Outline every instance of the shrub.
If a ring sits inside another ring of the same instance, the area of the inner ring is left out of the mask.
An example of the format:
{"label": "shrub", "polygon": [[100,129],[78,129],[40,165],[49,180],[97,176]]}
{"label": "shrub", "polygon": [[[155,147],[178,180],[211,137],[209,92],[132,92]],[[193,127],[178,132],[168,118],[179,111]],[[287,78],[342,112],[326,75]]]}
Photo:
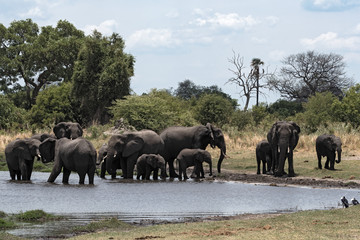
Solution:
{"label": "shrub", "polygon": [[11,129],[22,128],[25,122],[27,113],[24,109],[16,107],[12,101],[4,95],[0,95],[0,107],[1,105],[0,112],[0,129],[11,130]]}
{"label": "shrub", "polygon": [[60,218],[53,215],[47,213],[42,210],[29,210],[31,211],[22,212],[18,214],[15,215],[15,218],[20,221],[41,221],[54,220]]}

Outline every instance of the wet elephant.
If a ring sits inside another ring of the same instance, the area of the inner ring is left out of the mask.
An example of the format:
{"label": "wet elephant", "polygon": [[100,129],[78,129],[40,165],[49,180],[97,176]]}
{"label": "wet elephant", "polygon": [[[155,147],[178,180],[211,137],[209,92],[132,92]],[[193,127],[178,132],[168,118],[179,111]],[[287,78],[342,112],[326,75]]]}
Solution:
{"label": "wet elephant", "polygon": [[40,144],[39,149],[42,157],[42,161],[45,163],[52,161],[54,161],[54,165],[51,173],[48,179],[48,182],[54,182],[57,177],[63,169],[63,178],[62,182],[67,185],[71,171],[77,172],[79,176],[79,184],[84,184],[85,176],[88,175],[89,184],[94,184],[94,177],[96,169],[96,150],[90,141],[83,138],[79,138],[72,140],[66,138],[56,139],[49,138]]}
{"label": "wet elephant", "polygon": [[197,178],[204,177],[204,172],[202,164],[204,162],[208,163],[210,171],[209,175],[212,176],[212,158],[209,152],[205,150],[199,149],[183,149],[178,155],[176,159],[179,163],[179,179],[181,180],[183,175],[184,179],[184,180],[188,179],[186,172],[186,169],[191,166],[194,166],[194,170],[192,176]]}
{"label": "wet elephant", "polygon": [[5,148],[5,156],[11,179],[13,180],[17,179],[18,180],[30,180],[33,168],[34,159],[36,155],[40,160],[40,154],[39,147],[41,142],[36,139],[27,138],[29,139],[17,139],[9,143]]}
{"label": "wet elephant", "polygon": [[123,177],[129,179],[133,179],[133,173],[136,162],[139,156],[143,154],[158,154],[162,152],[164,143],[158,134],[153,131],[149,130],[143,130],[136,132],[125,132],[121,134],[116,134],[111,137],[108,142],[108,146],[106,164],[106,169],[110,175],[117,171],[116,170],[119,162],[123,173]]}
{"label": "wet elephant", "polygon": [[[331,170],[335,170],[334,166],[336,161],[336,163],[340,163],[341,161],[342,143],[340,138],[333,135],[329,135],[325,134],[317,137],[316,142],[316,149],[318,160],[318,168],[322,170],[321,158],[322,156],[327,157],[327,159],[325,163],[325,168]],[[338,155],[338,160],[335,160],[336,156],[336,152]]]}
{"label": "wet elephant", "polygon": [[290,122],[284,121],[279,121],[274,123],[267,135],[267,139],[271,146],[273,159],[271,171],[273,171],[275,176],[282,176],[288,174],[284,170],[284,166],[286,158],[288,159],[288,171],[289,169],[288,177],[294,177],[295,175],[293,164],[293,152],[298,142],[299,138],[300,128],[295,122],[289,121]]}
{"label": "wet elephant", "polygon": [[161,176],[165,176],[166,175],[165,170],[166,172],[165,165],[165,161],[163,157],[161,155],[157,154],[142,154],[137,160],[136,166],[137,176],[138,181],[139,180],[141,176],[142,180],[149,180],[150,178],[151,173],[153,172],[153,180],[158,180],[158,171],[160,168],[161,172]]}
{"label": "wet elephant", "polygon": [[190,127],[170,127],[164,130],[160,135],[160,136],[164,142],[164,151],[162,155],[167,163],[169,164],[169,169],[170,177],[173,178],[178,176],[175,172],[173,162],[183,148],[195,149],[199,148],[205,150],[209,144],[214,149],[216,145],[220,150],[220,156],[217,164],[217,168],[219,173],[221,172],[221,166],[222,162],[226,155],[226,146],[223,133],[222,133],[221,129],[214,127],[209,122],[206,126],[202,125]]}

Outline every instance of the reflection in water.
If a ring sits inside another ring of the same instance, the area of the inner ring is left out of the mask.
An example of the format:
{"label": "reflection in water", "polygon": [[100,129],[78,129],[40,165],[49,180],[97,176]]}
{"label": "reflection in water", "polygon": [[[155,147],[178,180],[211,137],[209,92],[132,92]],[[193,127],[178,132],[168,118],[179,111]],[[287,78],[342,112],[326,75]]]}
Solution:
{"label": "reflection in water", "polygon": [[[339,189],[319,189],[292,187],[273,187],[265,185],[249,184],[230,182],[204,182],[188,181],[184,182],[178,181],[127,181],[119,179],[113,180],[105,180],[95,177],[95,186],[78,185],[78,177],[75,173],[70,176],[69,185],[62,185],[61,180],[61,174],[57,179],[55,184],[46,183],[49,173],[43,173],[33,172],[32,182],[24,183],[9,181],[9,172],[0,172],[0,210],[9,213],[39,209],[55,214],[68,215],[68,223],[72,221],[72,225],[87,223],[93,219],[106,218],[114,216],[127,222],[138,222],[144,220],[163,220],[174,221],[189,217],[225,216],[248,213],[266,213],[315,209],[325,209],[337,207],[341,197],[345,195],[348,199],[359,198],[359,190]],[[38,230],[36,225],[31,227],[36,232],[44,235],[41,231],[48,233],[51,229],[51,224],[56,225],[60,224],[49,223],[49,229]],[[13,230],[14,234],[22,230]]]}

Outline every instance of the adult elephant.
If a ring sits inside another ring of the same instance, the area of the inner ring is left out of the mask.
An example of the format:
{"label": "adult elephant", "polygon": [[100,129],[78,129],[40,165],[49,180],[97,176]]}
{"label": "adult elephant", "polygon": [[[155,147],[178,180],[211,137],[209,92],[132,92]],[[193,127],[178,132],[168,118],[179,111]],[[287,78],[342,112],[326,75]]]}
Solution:
{"label": "adult elephant", "polygon": [[125,132],[122,134],[118,134],[114,135],[109,139],[108,144],[106,164],[106,169],[110,175],[115,173],[118,166],[120,160],[120,164],[124,178],[133,179],[133,173],[136,162],[139,156],[143,154],[157,154],[161,152],[163,148],[163,142],[158,134],[151,130],[143,130],[136,132]]}
{"label": "adult elephant", "polygon": [[[340,163],[341,161],[342,143],[340,138],[333,135],[324,134],[319,136],[318,136],[316,140],[316,149],[318,160],[318,168],[322,170],[321,158],[322,156],[327,157],[327,159],[325,163],[325,168],[331,170],[335,170],[334,166],[336,161],[336,163]],[[335,161],[336,156],[336,152],[338,155],[338,160]],[[329,168],[329,164],[330,162],[330,166]]]}
{"label": "adult elephant", "polygon": [[222,162],[226,155],[226,146],[223,133],[220,129],[213,126],[209,123],[207,123],[206,126],[202,125],[190,127],[170,127],[164,130],[160,135],[160,136],[164,142],[164,151],[162,154],[165,160],[169,165],[169,169],[170,177],[173,178],[178,177],[174,170],[173,162],[180,152],[182,150],[185,148],[194,149],[198,148],[204,150],[209,144],[214,149],[216,145],[220,150],[220,156],[217,164],[217,168],[219,173],[221,172],[221,166]]}
{"label": "adult elephant", "polygon": [[62,138],[75,139],[82,136],[83,135],[83,131],[79,123],[69,122],[59,122],[53,129],[53,131],[55,135],[58,139]]}
{"label": "adult elephant", "polygon": [[271,170],[275,176],[282,176],[288,174],[284,170],[284,166],[286,158],[288,159],[288,168],[289,172],[288,177],[294,177],[295,175],[293,164],[293,152],[298,142],[299,138],[300,128],[295,122],[291,121],[278,121],[273,125],[267,135],[267,139],[271,146],[273,158],[272,156],[272,166]]}
{"label": "adult elephant", "polygon": [[89,184],[94,184],[94,177],[96,169],[96,150],[90,141],[83,138],[79,138],[72,140],[65,138],[57,139],[49,138],[40,144],[39,148],[42,158],[43,164],[54,160],[54,165],[51,173],[47,181],[50,182],[54,182],[57,177],[63,169],[63,178],[62,182],[67,185],[71,171],[77,172],[79,176],[79,184],[84,184],[86,173],[88,176]]}
{"label": "adult elephant", "polygon": [[10,174],[12,180],[15,180],[15,175],[18,180],[30,180],[33,168],[34,159],[36,155],[40,160],[40,155],[39,146],[41,142],[39,140],[30,138],[28,139],[17,139],[11,142],[6,146],[5,151],[5,155],[7,164]]}
{"label": "adult elephant", "polygon": [[36,134],[31,136],[32,139],[36,139],[40,141],[41,142],[42,142],[48,138],[50,137],[52,138],[56,138],[56,136],[52,134],[44,133],[42,134]]}

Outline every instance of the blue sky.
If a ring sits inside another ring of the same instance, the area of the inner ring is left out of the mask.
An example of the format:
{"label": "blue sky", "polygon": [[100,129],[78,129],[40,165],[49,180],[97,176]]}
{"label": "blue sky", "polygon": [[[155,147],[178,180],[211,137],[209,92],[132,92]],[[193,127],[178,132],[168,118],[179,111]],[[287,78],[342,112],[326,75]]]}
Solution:
{"label": "blue sky", "polygon": [[[40,26],[51,25],[55,26],[60,19],[67,20],[87,34],[96,29],[106,35],[116,32],[125,39],[126,51],[136,57],[135,75],[132,79],[131,88],[137,94],[148,92],[153,88],[161,89],[177,88],[179,82],[189,79],[198,85],[207,86],[216,85],[237,100],[242,108],[244,104],[238,93],[240,89],[230,84],[225,84],[232,74],[228,69],[233,67],[227,60],[233,56],[233,50],[242,56],[247,67],[244,71],[249,71],[252,58],[260,58],[271,72],[281,68],[281,60],[286,56],[312,50],[323,53],[336,53],[344,56],[347,74],[360,84],[360,0],[213,0],[101,0],[0,0],[0,23],[8,26],[12,21],[30,18]],[[260,101],[270,103],[280,98],[280,93],[267,91],[266,96],[260,96]]]}

